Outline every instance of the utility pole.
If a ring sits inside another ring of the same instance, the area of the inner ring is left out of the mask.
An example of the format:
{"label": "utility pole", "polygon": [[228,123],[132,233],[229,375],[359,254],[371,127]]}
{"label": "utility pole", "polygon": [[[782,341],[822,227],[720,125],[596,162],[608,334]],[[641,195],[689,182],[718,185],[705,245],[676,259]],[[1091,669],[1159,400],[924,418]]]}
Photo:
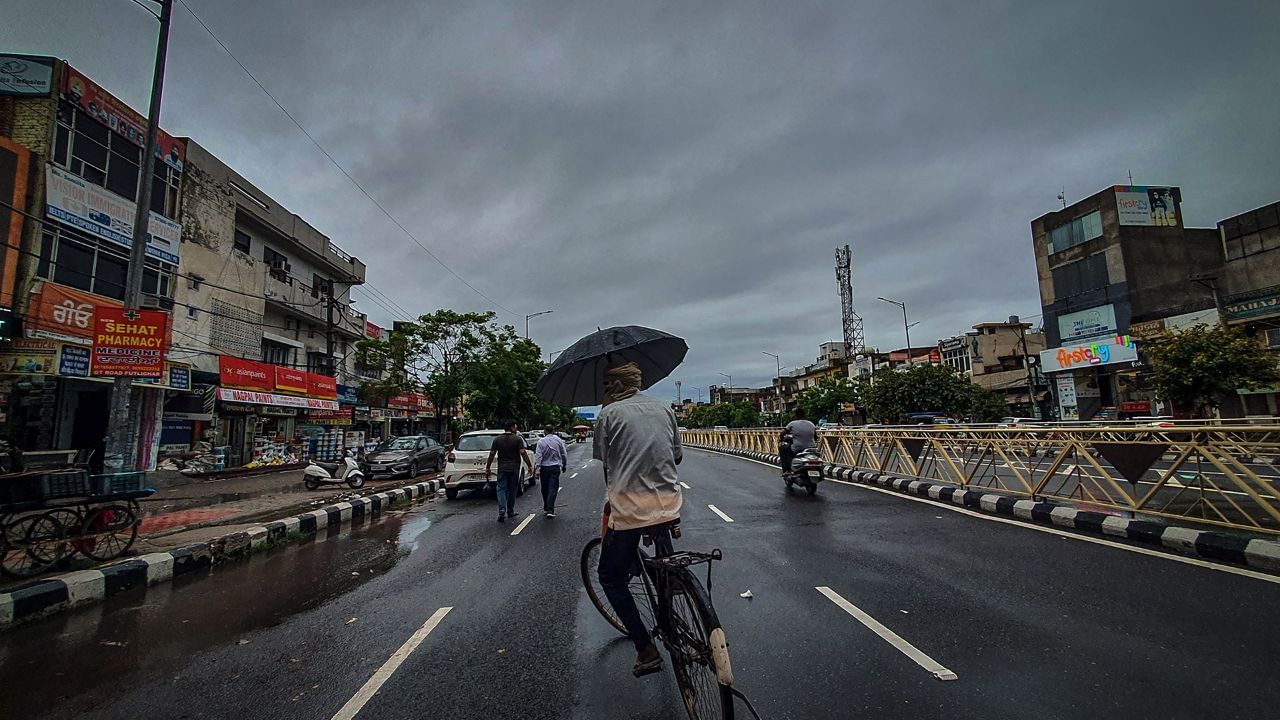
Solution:
{"label": "utility pole", "polygon": [[775,377],[774,387],[775,393],[775,409],[779,415],[779,421],[781,425],[782,406],[781,397],[781,380],[780,357],[779,355],[762,350],[762,354],[775,358],[776,370],[777,374]]}
{"label": "utility pole", "polygon": [[334,312],[335,301],[332,295],[332,283],[330,283],[329,293],[325,294],[326,310],[326,356],[327,374],[336,377],[337,373],[334,358],[334,329],[335,325]]}
{"label": "utility pole", "polygon": [[[124,305],[125,309],[137,309],[141,306],[143,278],[149,231],[150,210],[155,161],[155,148],[159,124],[168,41],[171,22],[172,0],[154,0],[160,4],[159,31],[143,153],[143,162],[139,177],[136,207],[125,290]],[[133,383],[129,378],[116,377],[113,384],[110,407],[109,428],[104,459],[104,468],[109,472],[130,471],[136,464],[136,457],[131,457],[130,397]]]}
{"label": "utility pole", "polygon": [[882,297],[878,297],[879,300],[899,306],[902,309],[907,348],[906,349],[908,368],[913,364],[912,351],[909,332],[910,326],[908,322],[907,310],[904,302],[889,299]]}
{"label": "utility pole", "polygon": [[529,322],[531,318],[536,317],[554,312],[553,310],[547,310],[525,315],[525,329],[524,338],[529,340]]}
{"label": "utility pole", "polygon": [[1035,419],[1040,420],[1042,415],[1039,404],[1036,402],[1032,367],[1029,360],[1029,355],[1026,342],[1025,328],[1018,315],[1009,316],[1009,323],[1017,325],[1023,352],[1023,362],[1026,374],[1028,393],[1028,400],[1032,407],[1032,414]]}

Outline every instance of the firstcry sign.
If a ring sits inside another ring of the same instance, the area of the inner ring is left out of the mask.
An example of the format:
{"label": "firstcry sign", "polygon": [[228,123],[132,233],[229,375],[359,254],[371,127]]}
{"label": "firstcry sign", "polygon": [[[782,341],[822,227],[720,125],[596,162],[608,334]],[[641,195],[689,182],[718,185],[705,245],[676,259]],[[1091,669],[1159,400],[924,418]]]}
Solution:
{"label": "firstcry sign", "polygon": [[1074,346],[1065,346],[1042,351],[1040,355],[1043,371],[1049,373],[1081,367],[1099,366],[1138,361],[1137,347],[1128,335],[1123,335]]}

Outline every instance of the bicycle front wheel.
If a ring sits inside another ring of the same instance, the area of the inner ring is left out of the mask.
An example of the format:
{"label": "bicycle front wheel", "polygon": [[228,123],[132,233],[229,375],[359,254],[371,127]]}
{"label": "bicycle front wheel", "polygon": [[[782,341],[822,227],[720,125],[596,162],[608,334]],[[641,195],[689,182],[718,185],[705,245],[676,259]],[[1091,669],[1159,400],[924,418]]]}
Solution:
{"label": "bicycle front wheel", "polygon": [[706,590],[686,568],[670,573],[667,581],[671,628],[665,640],[670,654],[675,677],[691,720],[732,720],[734,716],[731,667],[724,635]]}
{"label": "bicycle front wheel", "polygon": [[[609,623],[623,635],[627,634],[626,627],[612,607],[599,581],[598,570],[602,539],[596,536],[585,545],[581,557],[581,576],[589,598],[600,613]],[[641,618],[646,628],[652,630],[655,626],[650,599],[641,563],[639,554],[629,577],[628,586]]]}

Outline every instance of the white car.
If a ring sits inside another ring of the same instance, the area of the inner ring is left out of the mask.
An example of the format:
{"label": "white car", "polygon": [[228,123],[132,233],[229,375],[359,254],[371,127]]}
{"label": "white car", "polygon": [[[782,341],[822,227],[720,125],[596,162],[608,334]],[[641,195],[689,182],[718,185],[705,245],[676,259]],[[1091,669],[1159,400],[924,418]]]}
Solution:
{"label": "white car", "polygon": [[[455,446],[447,455],[447,462],[444,472],[444,485],[447,499],[455,500],[460,489],[492,487],[496,486],[496,468],[493,475],[486,476],[485,468],[494,439],[503,434],[503,430],[480,430],[464,433],[459,437]],[[529,475],[522,459],[519,474],[518,494],[522,494],[526,486],[531,484],[536,480]]]}

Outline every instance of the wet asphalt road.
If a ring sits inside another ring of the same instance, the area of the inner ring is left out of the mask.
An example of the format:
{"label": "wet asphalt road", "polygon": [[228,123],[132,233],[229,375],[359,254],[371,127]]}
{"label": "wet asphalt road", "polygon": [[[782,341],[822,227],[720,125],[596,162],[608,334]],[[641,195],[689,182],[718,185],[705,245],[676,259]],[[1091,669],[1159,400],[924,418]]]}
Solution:
{"label": "wet asphalt road", "polygon": [[[728,635],[737,683],[766,718],[924,718],[1267,717],[1280,702],[1280,630],[1274,622],[1280,591],[1275,583],[963,514],[862,488],[827,482],[816,497],[785,493],[772,470],[744,460],[690,451],[680,473],[686,483],[682,547],[725,551],[713,577],[713,597]],[[557,519],[536,516],[517,537],[510,522],[498,525],[492,497],[464,495],[268,553],[193,578],[0,634],[0,718],[331,718],[417,629],[442,607],[453,608],[356,716],[368,720],[423,718],[683,718],[670,672],[635,680],[629,673],[632,651],[595,612],[581,588],[577,566],[582,545],[597,531],[603,481],[586,445],[573,445]],[[817,591],[825,585],[960,677],[942,683]],[[520,500],[523,512],[541,508],[536,488]],[[713,504],[734,521],[726,522],[707,505]]]}

